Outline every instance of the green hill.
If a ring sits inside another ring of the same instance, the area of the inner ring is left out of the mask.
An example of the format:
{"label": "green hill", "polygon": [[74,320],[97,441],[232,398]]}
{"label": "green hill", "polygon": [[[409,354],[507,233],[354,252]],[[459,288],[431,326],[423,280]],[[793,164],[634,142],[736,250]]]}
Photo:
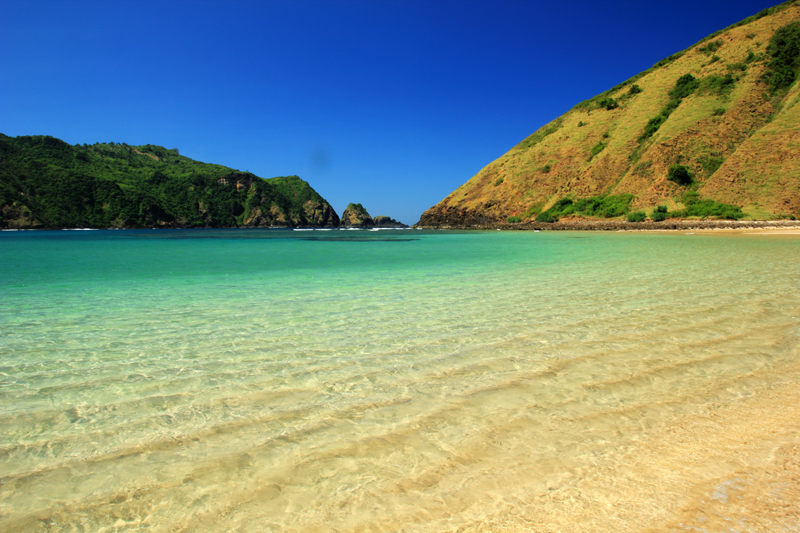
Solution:
{"label": "green hill", "polygon": [[529,136],[421,216],[420,226],[465,226],[495,223],[610,218],[634,220],[672,218],[778,219],[800,217],[800,84],[796,83],[800,68],[800,2],[792,0],[762,12],[709,37],[689,49],[662,60],[652,68],[574,108]]}
{"label": "green hill", "polygon": [[0,227],[23,228],[126,227],[255,227],[338,226],[339,218],[328,202],[304,181],[296,176],[263,179],[248,172],[241,172],[219,165],[203,163],[180,155],[178,150],[149,145],[137,146],[115,143],[73,146],[50,136],[9,137],[0,133]]}

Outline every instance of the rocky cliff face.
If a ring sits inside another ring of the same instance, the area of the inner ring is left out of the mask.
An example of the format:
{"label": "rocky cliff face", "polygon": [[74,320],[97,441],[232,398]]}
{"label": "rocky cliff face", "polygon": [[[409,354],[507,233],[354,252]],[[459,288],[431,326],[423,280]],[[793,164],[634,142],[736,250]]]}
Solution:
{"label": "rocky cliff face", "polygon": [[[522,223],[532,220],[564,199],[581,199],[609,195],[635,195],[629,209],[647,211],[666,205],[670,211],[686,210],[686,191],[698,192],[700,199],[739,206],[750,219],[776,219],[800,216],[800,84],[796,82],[777,87],[775,73],[781,60],[788,65],[784,72],[793,80],[800,68],[800,2],[790,1],[765,11],[664,60],[651,69],[584,103],[535,132],[422,215],[420,226],[471,226],[519,219]],[[675,179],[673,169],[679,166],[686,170],[686,180]]]}
{"label": "rocky cliff face", "polygon": [[340,220],[340,227],[374,227],[375,224],[372,218],[364,207],[359,202],[358,204],[350,203],[346,208],[343,213]]}

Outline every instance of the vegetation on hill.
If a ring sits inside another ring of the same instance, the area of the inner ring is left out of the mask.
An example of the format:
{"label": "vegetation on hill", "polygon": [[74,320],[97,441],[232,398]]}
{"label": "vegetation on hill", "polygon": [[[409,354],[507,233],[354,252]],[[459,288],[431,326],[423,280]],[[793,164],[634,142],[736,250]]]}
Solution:
{"label": "vegetation on hill", "polygon": [[[421,216],[420,225],[451,226],[498,224],[562,218],[616,218],[633,221],[665,217],[740,219],[776,219],[800,217],[800,141],[797,136],[800,113],[800,0],[790,0],[713,34],[685,51],[671,55],[646,71],[578,105],[549,124],[544,125]],[[615,203],[625,201],[624,208],[606,208],[608,202]]]}
{"label": "vegetation on hill", "polygon": [[307,183],[296,176],[263,179],[248,172],[241,172],[219,165],[202,163],[180,155],[178,150],[149,145],[132,146],[122,143],[103,143],[73,146],[49,136],[10,137],[0,134],[0,227],[240,227],[337,226],[339,218],[329,204]]}

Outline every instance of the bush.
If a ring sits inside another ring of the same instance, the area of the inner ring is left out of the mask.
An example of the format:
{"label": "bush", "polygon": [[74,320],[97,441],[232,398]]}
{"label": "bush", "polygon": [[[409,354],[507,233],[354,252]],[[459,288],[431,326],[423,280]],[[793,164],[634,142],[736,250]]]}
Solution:
{"label": "bush", "polygon": [[494,183],[494,186],[498,186],[502,184],[504,182],[504,178],[500,177],[502,178],[498,178]]}
{"label": "bush", "polygon": [[682,165],[673,165],[668,172],[668,180],[672,181],[682,186],[687,186],[693,184],[693,176],[689,169]]}
{"label": "bush", "polygon": [[657,206],[653,211],[651,215],[651,219],[655,222],[666,220],[668,217],[668,212],[666,206]]}
{"label": "bush", "polygon": [[726,94],[730,92],[735,85],[735,80],[730,73],[723,76],[711,75],[704,79],[703,82],[704,88],[710,92],[714,92],[718,94]]}
{"label": "bush", "polygon": [[643,211],[636,211],[638,212],[628,213],[627,218],[628,222],[641,222],[645,220],[646,218],[646,213]]}
{"label": "bush", "polygon": [[677,80],[674,88],[670,90],[669,95],[674,103],[674,110],[682,100],[690,95],[699,87],[700,83],[692,74],[685,74]]}
{"label": "bush", "polygon": [[774,34],[767,48],[767,53],[770,58],[764,78],[768,83],[773,94],[780,89],[790,86],[795,80],[800,62],[800,21],[796,21],[779,28]]}
{"label": "bush", "polygon": [[598,104],[598,108],[604,108],[607,110],[612,110],[618,108],[619,106],[618,102],[610,97],[599,100]]}
{"label": "bush", "polygon": [[634,84],[630,87],[629,92],[629,94],[632,95],[638,94],[644,91],[643,90],[640,86],[636,85],[638,84]]}
{"label": "bush", "polygon": [[518,223],[522,222],[522,219],[518,216],[512,216],[507,219],[508,224],[509,223]]}
{"label": "bush", "polygon": [[548,212],[547,211],[542,213],[541,213],[537,216],[535,220],[538,222],[553,223],[558,221],[558,218],[554,217]]}
{"label": "bush", "polygon": [[563,198],[556,202],[551,208],[537,216],[537,221],[549,221],[539,219],[544,215],[553,218],[555,221],[562,217],[577,213],[582,215],[603,218],[610,218],[622,216],[628,213],[629,204],[636,197],[632,194],[623,194],[621,195],[603,195],[577,200],[573,200],[569,198]]}
{"label": "bush", "polygon": [[649,120],[642,135],[638,138],[638,142],[641,143],[645,141],[655,134],[655,133],[660,127],[668,118],[669,114],[663,114]]}
{"label": "bush", "polygon": [[698,49],[699,51],[704,53],[708,55],[713,53],[717,51],[725,43],[721,40],[717,40],[709,43],[705,46]]}
{"label": "bush", "polygon": [[549,173],[551,170],[551,165],[547,164],[540,170],[544,173]]}
{"label": "bush", "polygon": [[722,107],[718,107],[720,108],[715,108],[713,112],[713,116],[719,116],[723,115],[726,111],[726,109]]}
{"label": "bush", "polygon": [[592,159],[606,148],[606,144],[602,143],[604,142],[598,142],[591,150],[591,151],[589,159],[590,161]]}
{"label": "bush", "polygon": [[691,190],[685,192],[682,196],[682,201],[686,207],[685,211],[680,212],[680,216],[691,216],[704,218],[711,217],[715,217],[721,219],[737,220],[744,217],[744,214],[739,207],[714,201],[710,199],[701,199],[699,195],[696,191]]}

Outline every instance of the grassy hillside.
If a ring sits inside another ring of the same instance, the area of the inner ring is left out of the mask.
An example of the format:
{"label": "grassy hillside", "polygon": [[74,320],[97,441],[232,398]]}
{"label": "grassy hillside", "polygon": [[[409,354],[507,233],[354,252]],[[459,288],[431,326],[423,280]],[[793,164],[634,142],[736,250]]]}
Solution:
{"label": "grassy hillside", "polygon": [[0,227],[22,228],[51,227],[260,227],[337,226],[339,219],[331,206],[304,181],[296,176],[263,179],[247,172],[241,172],[219,165],[202,163],[180,155],[178,150],[149,145],[140,146],[112,143],[73,146],[50,136],[10,137],[0,134]]}
{"label": "grassy hillside", "polygon": [[800,86],[796,81],[800,68],[800,2],[793,0],[764,11],[658,63],[654,67],[588,101],[582,102],[564,115],[539,129],[422,215],[420,225],[468,225],[476,223],[557,219],[563,217],[654,219],[669,217],[777,219],[800,216]]}

